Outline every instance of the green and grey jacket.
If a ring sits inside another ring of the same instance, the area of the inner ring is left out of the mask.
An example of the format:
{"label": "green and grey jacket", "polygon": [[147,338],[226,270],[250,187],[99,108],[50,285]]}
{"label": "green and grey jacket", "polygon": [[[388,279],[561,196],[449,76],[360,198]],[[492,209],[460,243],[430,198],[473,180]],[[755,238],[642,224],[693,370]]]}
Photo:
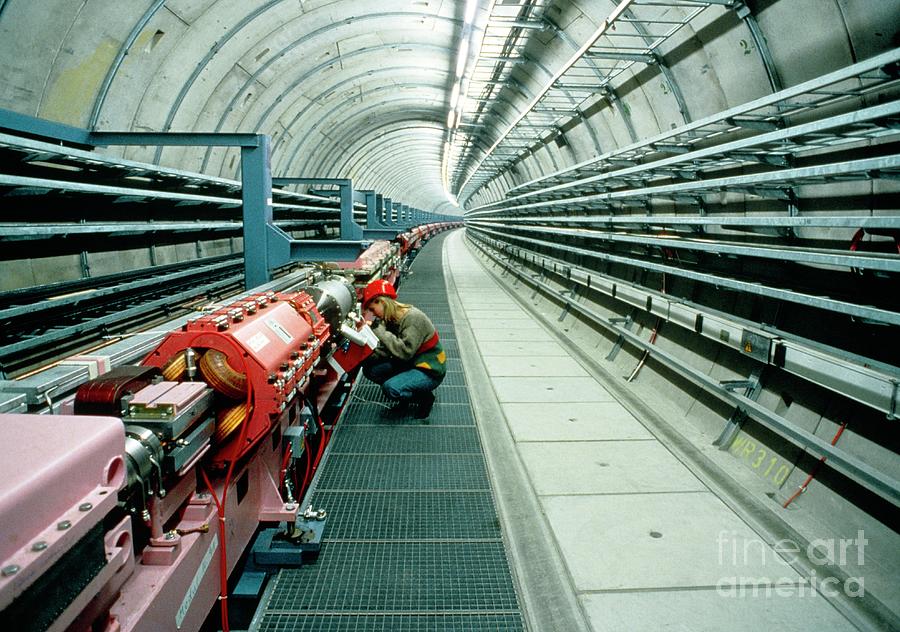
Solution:
{"label": "green and grey jacket", "polygon": [[410,307],[402,319],[397,323],[376,322],[372,328],[380,343],[373,354],[374,358],[392,358],[401,360],[439,380],[444,378],[446,371],[446,355],[440,343],[439,336],[429,317],[416,307]]}

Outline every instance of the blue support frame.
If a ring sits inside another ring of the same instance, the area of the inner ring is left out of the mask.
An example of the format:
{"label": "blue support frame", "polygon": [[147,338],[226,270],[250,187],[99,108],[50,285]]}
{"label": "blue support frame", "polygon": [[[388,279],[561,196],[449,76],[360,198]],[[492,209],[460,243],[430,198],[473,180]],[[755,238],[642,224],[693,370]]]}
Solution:
{"label": "blue support frame", "polygon": [[87,130],[39,118],[0,108],[0,130],[12,132],[66,143],[83,147],[90,147],[89,134]]}
{"label": "blue support frame", "polygon": [[393,217],[393,209],[394,207],[392,199],[387,197],[383,197],[384,209],[384,222],[385,226],[390,227],[396,227],[396,223]]}
{"label": "blue support frame", "polygon": [[271,269],[277,265],[270,260],[270,250],[268,246],[268,230],[275,228],[271,203],[272,195],[272,185],[269,155],[269,137],[263,136],[259,147],[241,147],[242,209],[245,288],[249,289],[271,281]]}
{"label": "blue support frame", "polygon": [[[199,146],[239,147],[241,151],[241,170],[245,284],[248,290],[271,280],[271,269],[292,261],[354,261],[371,239],[394,239],[397,233],[425,220],[425,213],[371,191],[355,192],[350,179],[326,178],[272,178],[270,168],[270,139],[267,135],[248,133],[140,132],[95,132],[14,112],[0,108],[0,129],[88,148],[116,145]],[[324,184],[338,186],[341,215],[339,240],[295,240],[273,224],[272,200],[272,184]],[[365,202],[367,214],[367,228],[363,229],[353,218],[354,201]],[[454,220],[450,217],[434,214],[430,221]]]}
{"label": "blue support frame", "polygon": [[296,184],[331,185],[338,187],[340,206],[340,240],[363,240],[363,228],[357,224],[353,217],[353,207],[355,194],[351,180],[342,178],[315,178],[293,177],[276,177],[271,180],[273,185],[283,186]]}
{"label": "blue support frame", "polygon": [[381,217],[381,205],[383,198],[373,190],[363,192],[365,200],[367,214],[366,227],[363,234],[373,239],[386,239],[390,240],[395,238],[397,234],[396,230],[385,226],[382,222]]}
{"label": "blue support frame", "polygon": [[276,226],[270,226],[268,237],[268,244],[278,265],[291,261],[354,261],[368,245],[362,227],[357,224],[353,218],[354,192],[351,179],[333,178],[276,177],[272,179],[272,183],[279,186],[296,184],[331,185],[338,187],[340,206],[340,235],[338,240],[293,240]]}
{"label": "blue support frame", "polygon": [[382,228],[387,227],[384,210],[385,208],[384,199],[383,195],[376,193],[376,211],[378,226]]}

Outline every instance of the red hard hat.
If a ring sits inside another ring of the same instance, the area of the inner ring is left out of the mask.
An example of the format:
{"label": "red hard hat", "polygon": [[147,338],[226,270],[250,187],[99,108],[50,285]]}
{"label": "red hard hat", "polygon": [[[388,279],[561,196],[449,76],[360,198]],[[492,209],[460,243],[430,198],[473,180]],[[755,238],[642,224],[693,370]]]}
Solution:
{"label": "red hard hat", "polygon": [[393,299],[397,299],[397,292],[393,285],[389,282],[383,279],[378,279],[370,282],[364,289],[362,303],[364,308],[374,299],[380,296],[387,296]]}

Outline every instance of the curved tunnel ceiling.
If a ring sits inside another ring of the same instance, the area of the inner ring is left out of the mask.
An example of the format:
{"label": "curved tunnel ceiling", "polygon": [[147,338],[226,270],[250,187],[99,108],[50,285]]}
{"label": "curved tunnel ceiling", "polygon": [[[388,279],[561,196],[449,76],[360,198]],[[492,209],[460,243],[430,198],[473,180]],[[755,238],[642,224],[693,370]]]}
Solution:
{"label": "curved tunnel ceiling", "polygon": [[[375,188],[412,206],[446,212],[490,201],[537,174],[571,165],[871,56],[897,44],[898,9],[894,3],[859,0],[337,0],[164,0],[111,3],[98,0],[42,0],[40,7],[17,0],[0,0],[0,43],[5,69],[0,87],[0,107],[61,122],[99,130],[260,132],[272,136],[274,176],[352,177],[359,188]],[[125,151],[126,157],[234,178],[238,166],[235,150],[133,147]]]}

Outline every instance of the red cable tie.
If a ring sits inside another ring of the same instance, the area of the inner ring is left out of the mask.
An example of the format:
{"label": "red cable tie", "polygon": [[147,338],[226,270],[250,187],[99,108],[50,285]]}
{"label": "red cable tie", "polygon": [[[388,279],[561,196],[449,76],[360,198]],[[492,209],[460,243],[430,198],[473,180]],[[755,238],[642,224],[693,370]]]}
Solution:
{"label": "red cable tie", "polygon": [[[820,467],[827,459],[827,457],[823,455],[815,465],[812,468],[807,478],[794,493],[791,497],[787,499],[783,505],[783,508],[787,508],[800,494],[804,493],[814,478]],[[845,420],[837,431],[831,442],[832,446],[836,445],[839,438],[842,434],[848,423]]]}

